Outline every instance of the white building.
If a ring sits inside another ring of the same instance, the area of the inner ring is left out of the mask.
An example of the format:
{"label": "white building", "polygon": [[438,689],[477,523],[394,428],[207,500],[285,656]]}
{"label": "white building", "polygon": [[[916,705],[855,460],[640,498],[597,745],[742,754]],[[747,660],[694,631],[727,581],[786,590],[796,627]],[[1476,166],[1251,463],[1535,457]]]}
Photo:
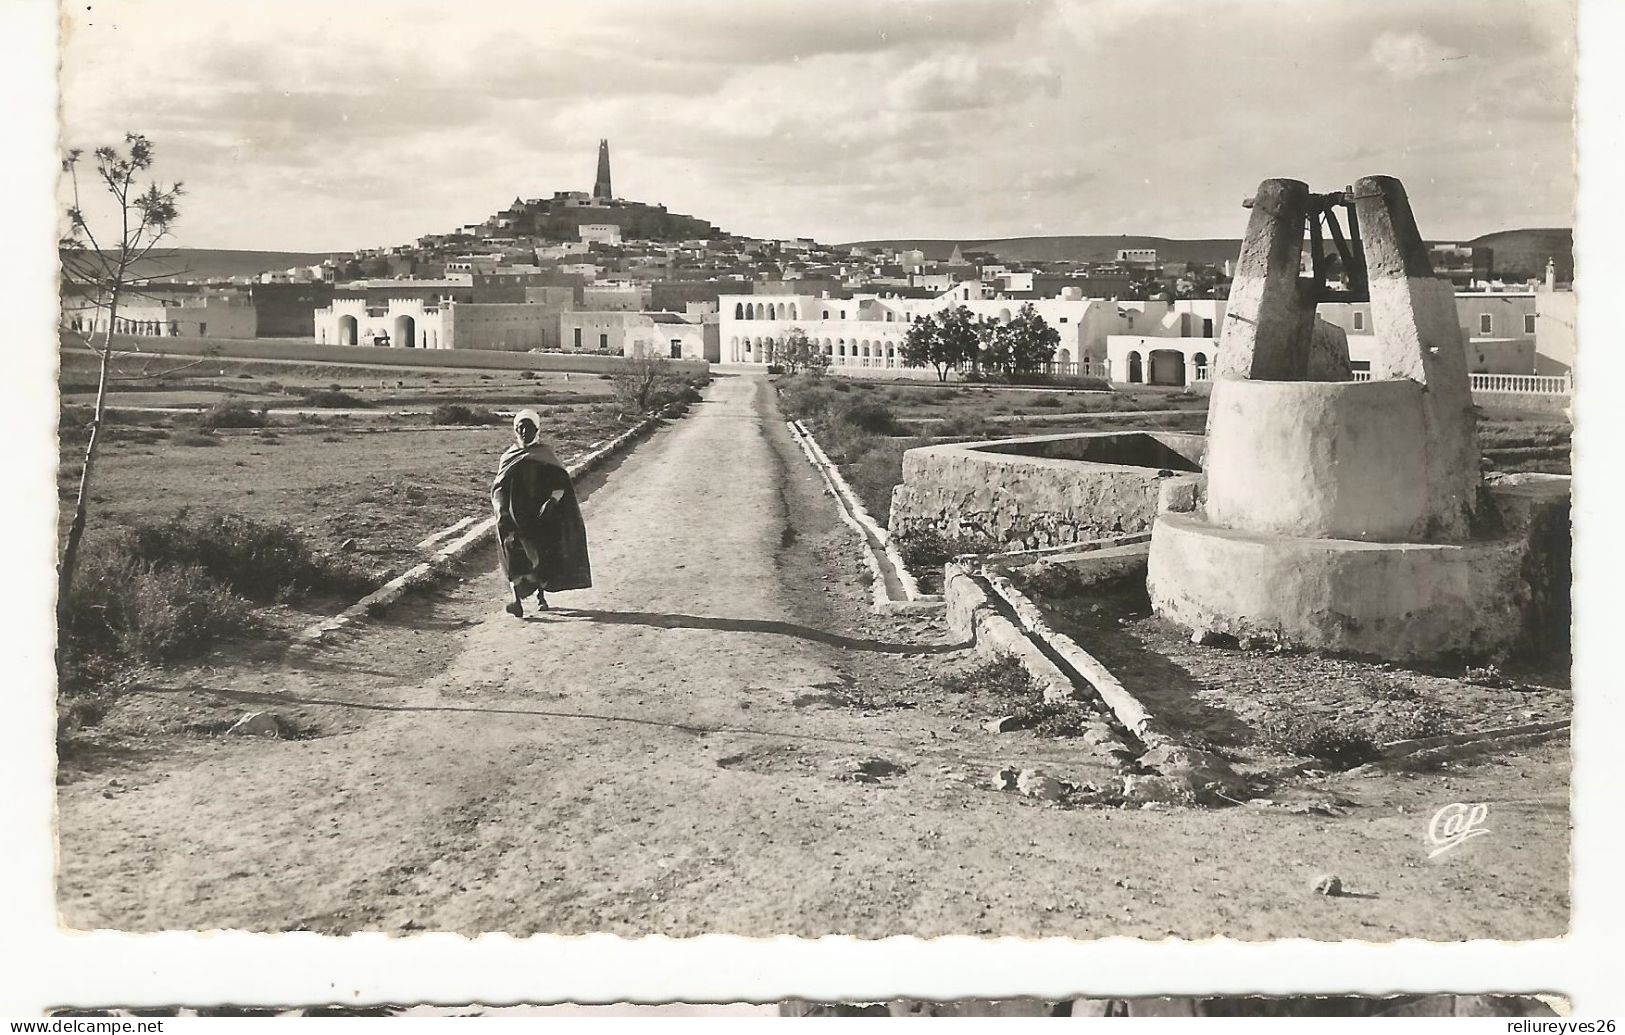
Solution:
{"label": "white building", "polygon": [[578,226],[578,237],[581,242],[602,244],[616,246],[620,245],[622,241],[621,228],[614,224],[584,224]]}
{"label": "white building", "polygon": [[920,372],[923,368],[909,368],[901,358],[901,347],[913,320],[956,306],[964,306],[977,317],[1007,324],[1024,304],[1030,304],[1061,337],[1053,360],[1059,373],[1091,373],[1106,359],[1106,335],[1133,326],[1137,315],[1145,327],[1144,307],[1160,303],[1118,302],[1082,298],[1076,291],[1069,297],[1026,300],[1003,298],[979,282],[963,282],[933,299],[909,299],[866,294],[845,298],[791,294],[753,295],[724,295],[719,298],[719,329],[722,363],[766,363],[767,347],[781,341],[793,330],[800,330],[821,347],[833,369],[847,368]]}
{"label": "white building", "polygon": [[592,352],[630,357],[657,356],[675,359],[707,359],[703,315],[663,312],[637,312],[576,310],[559,313],[561,345],[565,351]]}
{"label": "white building", "polygon": [[1111,380],[1121,383],[1179,386],[1206,379],[1214,356],[1227,303],[1222,300],[1198,300],[1149,301],[1140,312],[1126,311],[1123,329],[1107,336],[1105,346]]}
{"label": "white building", "polygon": [[434,349],[452,347],[443,332],[441,305],[415,298],[393,298],[384,306],[369,306],[363,297],[334,298],[332,305],[315,310],[315,330],[318,343],[338,345],[364,345]]}

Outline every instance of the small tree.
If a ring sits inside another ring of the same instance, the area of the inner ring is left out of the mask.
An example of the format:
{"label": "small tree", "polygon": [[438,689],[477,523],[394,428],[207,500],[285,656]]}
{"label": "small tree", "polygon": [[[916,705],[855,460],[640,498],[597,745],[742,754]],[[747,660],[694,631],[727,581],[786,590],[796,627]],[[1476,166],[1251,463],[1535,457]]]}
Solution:
{"label": "small tree", "polygon": [[1015,374],[1026,374],[1040,371],[1051,361],[1060,342],[1060,335],[1036,311],[1030,302],[1023,305],[1009,324],[999,328],[1000,347],[1009,371]]}
{"label": "small tree", "polygon": [[816,377],[823,374],[829,365],[830,357],[824,353],[817,343],[800,328],[791,328],[781,342],[777,342],[769,354],[769,360],[782,365],[788,373],[793,374],[804,371]]}
{"label": "small tree", "polygon": [[962,305],[938,312],[936,316],[947,350],[956,357],[954,363],[956,367],[968,365],[974,370],[980,367],[982,346],[984,336],[981,329],[983,323],[966,307]]}
{"label": "small tree", "polygon": [[949,355],[940,331],[940,326],[934,315],[914,318],[905,336],[900,349],[904,362],[911,366],[930,366],[936,369],[939,381],[946,381],[947,371],[957,362],[957,357]]}
{"label": "small tree", "polygon": [[102,145],[92,153],[97,178],[113,203],[115,225],[105,227],[99,236],[81,203],[78,171],[84,151],[75,148],[64,155],[63,170],[71,190],[71,202],[65,214],[66,226],[59,243],[65,299],[74,298],[91,314],[87,327],[75,324],[73,333],[99,358],[97,390],[74,508],[59,565],[58,607],[66,606],[72,586],[85,527],[114,352],[113,337],[121,306],[138,281],[137,268],[169,234],[177,219],[182,186],[177,182],[164,189],[155,182],[137,185],[153,164],[153,147],[142,134],[128,133],[123,148]]}
{"label": "small tree", "polygon": [[626,357],[615,369],[611,376],[613,392],[622,416],[635,419],[683,399],[687,382],[675,369],[668,358],[655,354]]}
{"label": "small tree", "polygon": [[934,368],[940,381],[946,382],[948,370],[977,361],[981,339],[975,320],[967,308],[961,306],[914,319],[901,347],[904,362],[914,366],[930,366]]}
{"label": "small tree", "polygon": [[981,339],[981,352],[980,361],[989,371],[1008,372],[1011,368],[1012,362],[1009,336],[1004,333],[1006,328],[995,321],[985,321],[979,328]]}

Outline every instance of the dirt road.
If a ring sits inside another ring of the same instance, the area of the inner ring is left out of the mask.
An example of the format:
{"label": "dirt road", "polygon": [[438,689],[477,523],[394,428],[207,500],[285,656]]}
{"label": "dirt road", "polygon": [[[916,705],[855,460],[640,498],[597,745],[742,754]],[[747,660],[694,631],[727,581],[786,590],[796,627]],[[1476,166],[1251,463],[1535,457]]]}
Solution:
{"label": "dirt road", "polygon": [[[976,660],[930,617],[873,617],[849,534],[788,440],[762,378],[719,379],[693,413],[642,445],[594,488],[585,505],[597,586],[555,598],[555,611],[520,622],[501,612],[504,586],[486,561],[459,584],[369,623],[349,642],[316,650],[223,659],[129,704],[176,731],[75,765],[60,788],[61,912],[72,928],[619,933],[1094,935],[1381,938],[1538,937],[1566,928],[1566,801],[1527,800],[1513,770],[1491,772],[1472,788],[1477,800],[1524,798],[1495,808],[1496,832],[1430,862],[1422,838],[1428,814],[1462,793],[1447,774],[1417,775],[1410,796],[1335,818],[1232,809],[1218,812],[1069,810],[1047,807],[987,786],[1000,765],[1037,765],[1073,781],[1113,779],[1108,769],[1068,742],[986,733],[942,696],[941,677]],[[259,741],[199,733],[181,719],[264,707],[306,727],[308,739]],[[1358,897],[1326,899],[1307,890],[1317,873],[1335,870]]]}

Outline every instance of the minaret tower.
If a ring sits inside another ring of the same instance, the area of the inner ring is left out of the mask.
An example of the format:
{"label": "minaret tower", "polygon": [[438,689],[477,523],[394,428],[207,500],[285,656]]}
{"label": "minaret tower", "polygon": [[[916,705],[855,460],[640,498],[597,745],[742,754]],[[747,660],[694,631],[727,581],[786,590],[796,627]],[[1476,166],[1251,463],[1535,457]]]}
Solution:
{"label": "minaret tower", "polygon": [[610,163],[607,139],[601,139],[599,148],[596,177],[592,193],[595,200],[610,201],[613,197],[611,184]]}

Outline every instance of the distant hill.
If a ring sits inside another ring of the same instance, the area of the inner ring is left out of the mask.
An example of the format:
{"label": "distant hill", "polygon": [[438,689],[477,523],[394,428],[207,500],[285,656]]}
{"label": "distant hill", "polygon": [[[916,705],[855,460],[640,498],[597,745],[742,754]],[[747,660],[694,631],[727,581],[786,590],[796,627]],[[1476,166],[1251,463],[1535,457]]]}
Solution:
{"label": "distant hill", "polygon": [[330,257],[352,253],[325,253],[187,248],[160,249],[144,260],[138,268],[138,276],[149,277],[172,276],[185,280],[220,279],[289,269],[293,267],[315,265]]}
{"label": "distant hill", "polygon": [[[1114,260],[1120,249],[1156,248],[1160,261],[1217,264],[1238,257],[1241,239],[1175,239],[1137,235],[1068,235],[990,239],[890,239],[850,242],[840,247],[882,247],[897,250],[921,249],[929,260],[947,260],[956,244],[966,251],[989,252],[1009,261],[1059,261],[1105,262]],[[1518,277],[1543,277],[1547,256],[1554,258],[1559,281],[1572,279],[1572,229],[1548,228],[1499,231],[1465,242],[1494,249],[1494,265],[1497,275]]]}
{"label": "distant hill", "polygon": [[849,242],[841,247],[884,247],[902,250],[917,249],[923,251],[929,260],[947,260],[956,244],[966,251],[989,252],[1009,261],[1056,261],[1065,260],[1089,262],[1113,261],[1120,249],[1156,248],[1161,261],[1218,263],[1235,258],[1240,248],[1241,240],[1184,240],[1138,235],[1068,235],[966,240],[898,239]]}
{"label": "distant hill", "polygon": [[1556,280],[1569,283],[1573,277],[1573,231],[1569,228],[1533,228],[1502,231],[1483,235],[1472,240],[1470,244],[1489,247],[1493,252],[1493,266],[1496,276],[1511,279],[1544,278],[1548,257],[1554,261]]}

